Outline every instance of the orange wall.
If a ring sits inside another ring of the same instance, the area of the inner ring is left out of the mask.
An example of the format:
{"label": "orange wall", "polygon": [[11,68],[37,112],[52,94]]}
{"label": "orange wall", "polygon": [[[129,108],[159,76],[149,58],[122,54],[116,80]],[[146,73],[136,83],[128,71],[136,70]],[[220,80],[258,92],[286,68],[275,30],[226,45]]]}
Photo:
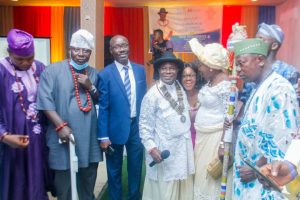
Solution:
{"label": "orange wall", "polygon": [[276,7],[276,23],[280,26],[281,26],[285,33],[285,38],[282,46],[279,52],[278,58],[283,60],[293,65],[300,70],[300,42],[299,38],[300,30],[300,0],[287,0],[286,2]]}

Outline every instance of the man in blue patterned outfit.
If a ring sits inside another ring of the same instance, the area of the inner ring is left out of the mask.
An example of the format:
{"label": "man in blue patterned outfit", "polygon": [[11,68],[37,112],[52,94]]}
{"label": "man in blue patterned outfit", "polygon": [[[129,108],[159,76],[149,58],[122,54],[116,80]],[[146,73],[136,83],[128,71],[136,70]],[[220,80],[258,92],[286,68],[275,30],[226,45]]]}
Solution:
{"label": "man in blue patterned outfit", "polygon": [[252,165],[259,167],[267,163],[270,163],[275,160],[280,160],[284,159],[286,150],[297,133],[298,121],[299,117],[298,112],[298,104],[295,91],[291,84],[284,78],[273,70],[272,65],[268,58],[269,44],[257,38],[244,40],[235,44],[234,49],[235,57],[238,68],[239,75],[245,82],[255,82],[256,86],[249,99],[246,104],[237,139],[233,169],[233,200],[275,200],[286,199],[281,193],[264,188],[262,184],[258,181],[254,172],[245,164],[244,159],[248,160]]}

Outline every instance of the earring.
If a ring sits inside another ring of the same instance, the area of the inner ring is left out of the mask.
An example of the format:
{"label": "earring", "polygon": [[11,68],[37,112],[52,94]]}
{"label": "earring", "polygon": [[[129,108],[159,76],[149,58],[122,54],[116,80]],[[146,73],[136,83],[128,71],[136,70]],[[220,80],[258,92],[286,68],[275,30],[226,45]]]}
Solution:
{"label": "earring", "polygon": [[214,70],[210,69],[208,70],[211,72]]}

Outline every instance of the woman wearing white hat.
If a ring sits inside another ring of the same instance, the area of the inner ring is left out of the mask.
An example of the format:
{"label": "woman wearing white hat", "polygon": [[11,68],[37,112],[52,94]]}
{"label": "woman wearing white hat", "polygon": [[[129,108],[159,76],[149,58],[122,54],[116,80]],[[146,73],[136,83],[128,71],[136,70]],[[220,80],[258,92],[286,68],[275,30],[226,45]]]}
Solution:
{"label": "woman wearing white hat", "polygon": [[[200,62],[199,70],[202,74],[204,78],[208,83],[200,90],[198,96],[200,105],[195,122],[196,133],[195,152],[195,165],[194,200],[206,200],[219,199],[220,191],[220,185],[221,181],[217,172],[222,170],[222,164],[218,158],[218,150],[223,147],[222,139],[223,129],[223,125],[226,114],[227,102],[230,91],[230,82],[225,71],[229,65],[228,52],[219,44],[215,43],[202,46],[196,39],[192,39],[189,43],[193,52],[197,57]],[[227,194],[228,198],[231,194],[229,186]]]}

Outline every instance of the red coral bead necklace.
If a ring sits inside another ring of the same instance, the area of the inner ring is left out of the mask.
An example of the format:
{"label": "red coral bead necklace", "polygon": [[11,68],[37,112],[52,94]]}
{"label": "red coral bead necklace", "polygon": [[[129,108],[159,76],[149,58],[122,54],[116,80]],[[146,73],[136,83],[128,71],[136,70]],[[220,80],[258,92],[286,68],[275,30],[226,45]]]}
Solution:
{"label": "red coral bead necklace", "polygon": [[[90,94],[88,90],[85,90],[85,91],[87,98],[87,104],[89,104],[85,107],[83,107],[81,101],[79,91],[78,83],[78,79],[75,72],[74,68],[70,65],[70,63],[69,61],[70,68],[72,75],[74,83],[75,90],[75,94],[78,105],[80,110],[84,112],[88,112],[92,109],[92,105],[91,98]],[[85,76],[86,75],[88,74],[86,68],[84,71]]]}

